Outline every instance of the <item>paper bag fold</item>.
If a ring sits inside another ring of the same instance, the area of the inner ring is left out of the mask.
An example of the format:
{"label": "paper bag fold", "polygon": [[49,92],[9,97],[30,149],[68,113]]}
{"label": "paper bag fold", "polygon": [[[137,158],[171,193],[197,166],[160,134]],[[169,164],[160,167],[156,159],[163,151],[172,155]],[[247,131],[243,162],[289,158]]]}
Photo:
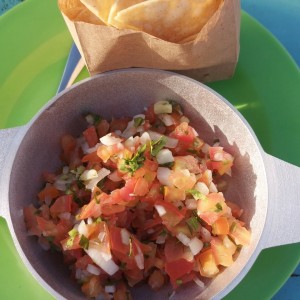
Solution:
{"label": "paper bag fold", "polygon": [[134,67],[142,67],[177,71],[180,73],[201,81],[207,82],[230,78],[233,74],[238,60],[239,50],[240,20],[240,0],[224,0],[217,11],[203,28],[194,41],[183,44],[177,44],[165,41],[145,33],[129,29],[120,30],[113,27],[103,25],[99,25],[69,20],[65,15],[64,18],[71,34],[85,62],[89,72],[92,75],[111,70]]}

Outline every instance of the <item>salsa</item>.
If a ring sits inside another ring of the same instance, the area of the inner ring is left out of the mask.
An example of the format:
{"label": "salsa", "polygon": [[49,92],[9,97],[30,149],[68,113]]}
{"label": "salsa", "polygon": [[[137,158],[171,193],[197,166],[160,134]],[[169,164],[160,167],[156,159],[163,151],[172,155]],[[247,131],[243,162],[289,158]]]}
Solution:
{"label": "salsa", "polygon": [[147,108],[143,113],[130,118],[113,119],[109,121],[91,113],[85,116],[87,127],[79,137],[64,135],[61,139],[61,156],[64,166],[55,174],[47,172],[43,174],[45,185],[38,194],[36,203],[24,208],[24,218],[29,235],[37,236],[39,243],[44,250],[54,249],[61,252],[65,262],[69,267],[73,278],[78,281],[84,294],[89,297],[101,296],[107,299],[131,299],[129,288],[143,281],[156,291],[169,282],[175,291],[187,282],[192,281],[204,288],[203,277],[213,278],[225,267],[230,267],[240,248],[250,243],[251,235],[240,218],[244,210],[236,204],[225,199],[223,192],[226,188],[226,176],[232,176],[234,157],[223,148],[217,139],[212,145],[207,144],[190,124],[189,120],[184,114],[179,104],[170,100],[162,100]]}

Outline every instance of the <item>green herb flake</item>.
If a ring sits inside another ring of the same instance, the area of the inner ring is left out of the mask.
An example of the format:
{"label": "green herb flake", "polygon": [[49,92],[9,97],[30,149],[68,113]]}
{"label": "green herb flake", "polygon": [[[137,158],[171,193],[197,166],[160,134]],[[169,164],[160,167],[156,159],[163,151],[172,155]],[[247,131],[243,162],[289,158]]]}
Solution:
{"label": "green herb flake", "polygon": [[101,217],[98,217],[98,218],[94,220],[94,223],[98,224],[99,223],[103,221]]}
{"label": "green herb flake", "polygon": [[140,146],[136,154],[130,159],[124,159],[124,165],[122,166],[122,170],[125,171],[126,171],[132,174],[138,169],[143,166],[145,159],[144,153],[146,149],[146,144],[142,145],[144,146]]}
{"label": "green herb flake", "polygon": [[177,111],[181,116],[183,113],[182,108],[179,103],[174,100],[170,99],[168,99],[168,102],[172,105],[172,109],[175,111]]}
{"label": "green herb flake", "polygon": [[203,248],[207,248],[210,247],[210,242],[204,242],[203,244]]}
{"label": "green herb flake", "polygon": [[166,229],[162,229],[162,230],[159,235],[162,236],[166,236],[168,232],[167,231]]}
{"label": "green herb flake", "polygon": [[236,222],[233,222],[230,227],[230,231],[231,233],[234,232],[237,226]]}
{"label": "green herb flake", "polygon": [[172,168],[174,166],[175,162],[173,161],[174,162],[169,162],[164,164],[160,164],[161,167],[165,167]]}
{"label": "green herb flake", "polygon": [[67,241],[66,246],[69,248],[73,246],[74,240],[78,233],[78,230],[74,228],[72,230],[68,232],[69,238]]}
{"label": "green herb flake", "polygon": [[177,279],[176,282],[177,285],[182,285],[183,281],[181,279]]}
{"label": "green herb flake", "polygon": [[102,119],[99,115],[91,113],[88,113],[85,117],[86,121],[90,124],[92,125],[96,125],[99,124]]}
{"label": "green herb flake", "polygon": [[189,227],[191,231],[191,232],[195,232],[199,229],[200,223],[201,222],[199,222],[197,217],[193,216],[194,217],[190,217],[186,222]]}
{"label": "green herb flake", "polygon": [[42,211],[39,209],[37,209],[34,213],[34,215],[40,215]]}
{"label": "green herb flake", "polygon": [[207,197],[203,194],[197,190],[193,189],[190,189],[186,191],[187,193],[191,194],[194,198],[196,200],[207,200]]}
{"label": "green herb flake", "polygon": [[221,212],[223,210],[222,206],[219,202],[215,205],[216,207],[215,212]]}
{"label": "green herb flake", "polygon": [[162,150],[166,144],[166,137],[162,136],[156,141],[151,141],[150,146],[151,155],[154,156],[156,156],[160,150]]}
{"label": "green herb flake", "polygon": [[136,127],[136,128],[143,124],[144,122],[144,118],[140,117],[137,117],[133,119],[134,123],[134,127]]}
{"label": "green herb flake", "polygon": [[120,267],[121,270],[125,270],[126,269],[126,265],[127,265],[125,262],[121,262],[119,267]]}
{"label": "green herb flake", "polygon": [[83,235],[82,234],[79,242],[79,244],[82,248],[87,250],[89,247],[89,239]]}

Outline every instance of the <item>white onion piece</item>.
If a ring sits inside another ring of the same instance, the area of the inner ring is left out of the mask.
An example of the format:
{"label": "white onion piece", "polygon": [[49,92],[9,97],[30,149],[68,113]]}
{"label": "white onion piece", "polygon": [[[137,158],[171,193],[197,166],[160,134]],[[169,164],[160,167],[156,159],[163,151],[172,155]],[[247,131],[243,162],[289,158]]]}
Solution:
{"label": "white onion piece", "polygon": [[101,274],[101,270],[97,267],[91,264],[88,264],[87,267],[87,271],[92,274],[97,276]]}
{"label": "white onion piece", "polygon": [[204,243],[205,242],[210,242],[212,238],[211,234],[205,227],[201,227],[200,232],[201,237]]}
{"label": "white onion piece", "polygon": [[188,246],[191,240],[186,235],[181,232],[176,235],[176,236],[179,241],[186,246]]}
{"label": "white onion piece", "polygon": [[145,119],[145,115],[141,114],[135,116],[134,115],[133,120],[129,121],[127,126],[125,130],[123,131],[122,136],[126,138],[126,139],[134,135],[135,133],[136,135],[137,129],[134,125],[134,118],[136,118],[140,117],[144,119]]}
{"label": "white onion piece", "polygon": [[143,270],[144,268],[144,258],[143,254],[138,254],[134,257],[136,262],[136,263],[139,269]]}
{"label": "white onion piece", "polygon": [[209,193],[209,189],[205,183],[201,182],[197,182],[194,188],[201,193],[205,195],[208,195]]}
{"label": "white onion piece", "polygon": [[116,291],[116,287],[113,285],[106,285],[105,288],[105,292],[111,294],[112,294]]}
{"label": "white onion piece", "polygon": [[78,233],[85,236],[88,236],[88,228],[84,220],[82,220],[79,225],[78,228]]}
{"label": "white onion piece", "polygon": [[164,149],[160,150],[157,154],[156,157],[158,164],[164,164],[169,163],[174,161],[174,158],[172,152],[168,149]]}
{"label": "white onion piece", "polygon": [[140,143],[143,145],[150,141],[151,141],[151,140],[150,136],[148,132],[144,132],[140,137]]}
{"label": "white onion piece", "polygon": [[159,117],[162,122],[163,122],[165,126],[170,126],[174,124],[174,119],[170,116],[172,115],[166,114],[161,114]]}
{"label": "white onion piece", "polygon": [[167,185],[167,186],[171,185],[171,183],[169,177],[171,173],[171,170],[168,168],[162,167],[158,167],[157,172],[157,178],[162,185]]}
{"label": "white onion piece", "polygon": [[97,265],[104,271],[108,274],[111,275],[115,274],[119,269],[118,264],[117,266],[115,262],[111,258],[107,260],[106,259],[108,255],[101,249],[101,245],[97,245],[96,243],[92,243],[90,242],[89,248],[84,250],[91,258],[96,265]]}
{"label": "white onion piece", "polygon": [[90,225],[93,223],[93,220],[90,216],[87,220],[87,224]]}
{"label": "white onion piece", "polygon": [[166,214],[166,211],[164,207],[160,205],[155,205],[155,207],[160,217]]}
{"label": "white onion piece", "polygon": [[188,169],[183,169],[181,170],[180,170],[183,175],[187,177],[191,176],[191,174]]}
{"label": "white onion piece", "polygon": [[151,140],[159,140],[162,136],[166,140],[166,144],[165,147],[168,148],[175,148],[177,146],[178,142],[178,140],[174,138],[171,138],[167,136],[161,134],[153,131],[148,131],[149,137],[150,135]]}
{"label": "white onion piece", "polygon": [[85,154],[93,153],[93,152],[97,151],[97,150],[101,144],[99,143],[98,143],[93,147],[89,148],[84,151]]}
{"label": "white onion piece", "polygon": [[103,242],[106,235],[107,234],[103,231],[99,233],[98,238],[100,241],[101,242]]}
{"label": "white onion piece", "polygon": [[192,127],[191,126],[192,131],[195,136],[198,136],[198,134],[196,130]]}
{"label": "white onion piece", "polygon": [[203,246],[203,242],[199,239],[196,237],[195,237],[191,239],[188,245],[190,249],[194,256],[195,255],[196,255],[202,250]]}
{"label": "white onion piece", "polygon": [[186,116],[182,116],[180,119],[180,123],[184,122],[189,123],[190,123],[190,121]]}
{"label": "white onion piece", "polygon": [[156,244],[164,244],[166,240],[167,235],[159,235],[156,240]]}
{"label": "white onion piece", "polygon": [[97,183],[110,174],[111,171],[105,168],[100,169],[97,173],[98,174],[97,178],[95,178],[89,181],[86,185],[86,189],[88,189],[92,190],[97,184]]}
{"label": "white onion piece", "polygon": [[117,144],[122,141],[122,139],[117,137],[112,136],[111,132],[110,134],[109,132],[108,134],[100,138],[100,142],[104,145],[107,146],[111,146]]}
{"label": "white onion piece", "polygon": [[152,234],[156,231],[152,228],[149,228],[147,231],[148,234]]}
{"label": "white onion piece", "polygon": [[186,199],[185,202],[186,208],[190,210],[194,210],[197,209],[197,199],[196,201],[193,197],[192,199]]}
{"label": "white onion piece", "polygon": [[91,170],[86,170],[81,174],[80,179],[81,180],[85,181],[93,179],[98,177],[98,172],[94,169],[89,169]]}
{"label": "white onion piece", "polygon": [[197,277],[196,276],[193,280],[199,287],[204,288],[205,286],[205,284]]}
{"label": "white onion piece", "polygon": [[213,193],[217,193],[218,191],[217,187],[216,186],[212,181],[209,186],[209,192]]}
{"label": "white onion piece", "polygon": [[121,235],[122,243],[125,245],[129,245],[130,241],[130,235],[128,231],[124,228],[122,228],[121,231]]}
{"label": "white onion piece", "polygon": [[209,151],[210,146],[209,145],[205,143],[202,147],[201,150],[204,154],[207,154]]}
{"label": "white onion piece", "polygon": [[168,113],[172,113],[172,106],[169,102],[169,101],[166,100],[162,100],[157,102],[154,104],[154,113],[157,114]]}

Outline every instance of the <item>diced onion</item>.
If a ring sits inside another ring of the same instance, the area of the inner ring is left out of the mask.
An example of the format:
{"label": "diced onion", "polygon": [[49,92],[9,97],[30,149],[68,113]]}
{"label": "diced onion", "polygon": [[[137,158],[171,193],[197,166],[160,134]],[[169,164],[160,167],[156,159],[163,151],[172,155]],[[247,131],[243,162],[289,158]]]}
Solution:
{"label": "diced onion", "polygon": [[111,293],[112,294],[116,291],[116,287],[113,285],[106,285],[105,288],[105,292],[107,293]]}
{"label": "diced onion", "polygon": [[87,154],[97,151],[97,150],[101,144],[99,143],[98,142],[95,146],[87,149],[85,149],[84,153]]}
{"label": "diced onion", "polygon": [[159,167],[157,170],[157,178],[162,185],[167,185],[168,187],[171,183],[169,177],[171,173],[171,170],[167,168],[163,167]]}
{"label": "diced onion", "polygon": [[183,169],[181,170],[180,170],[183,175],[187,177],[191,176],[191,174],[188,169]]}
{"label": "diced onion", "polygon": [[139,269],[143,270],[144,268],[144,258],[143,254],[139,254],[134,257],[137,265]]}
{"label": "diced onion", "polygon": [[188,244],[190,249],[194,256],[195,255],[196,255],[202,250],[203,246],[203,242],[196,237],[195,237],[190,240],[189,244]]}
{"label": "diced onion", "polygon": [[156,240],[156,244],[164,244],[166,240],[167,235],[159,235]]}
{"label": "diced onion", "polygon": [[176,235],[176,236],[180,242],[186,246],[188,246],[191,240],[186,235],[181,232]]}
{"label": "diced onion", "polygon": [[180,119],[180,123],[184,122],[189,123],[190,123],[190,121],[186,116],[182,116]]}
{"label": "diced onion", "polygon": [[161,217],[166,214],[166,211],[164,207],[160,205],[155,205],[155,207],[160,217]]}
{"label": "diced onion", "polygon": [[197,182],[194,188],[201,193],[205,195],[208,195],[209,193],[209,189],[205,183],[201,182]]}
{"label": "diced onion", "polygon": [[87,224],[90,225],[93,223],[93,220],[90,216],[87,220]]}
{"label": "diced onion", "polygon": [[87,183],[86,185],[86,189],[88,189],[92,190],[97,184],[97,183],[110,174],[111,171],[105,168],[100,169],[97,173],[98,174],[97,178],[94,178]]}
{"label": "diced onion", "polygon": [[98,172],[94,169],[89,169],[91,170],[86,170],[81,174],[80,179],[80,180],[87,181],[98,177]]}
{"label": "diced onion", "polygon": [[196,201],[193,197],[192,199],[186,199],[185,202],[186,208],[190,210],[194,210],[197,209],[197,199]]}
{"label": "diced onion", "polygon": [[151,140],[150,136],[148,132],[144,132],[140,137],[140,143],[143,145],[147,143],[148,141],[152,141]]}
{"label": "diced onion", "polygon": [[101,270],[97,267],[91,264],[88,264],[87,267],[87,271],[92,274],[97,276],[101,274]]}
{"label": "diced onion", "polygon": [[172,138],[169,137],[158,133],[153,131],[148,131],[149,137],[150,135],[151,140],[159,140],[162,136],[166,140],[166,144],[165,147],[168,148],[174,148],[176,147],[178,143],[178,139]]}
{"label": "diced onion", "polygon": [[212,181],[209,186],[209,192],[213,193],[217,193],[218,191],[217,187],[216,186]]}
{"label": "diced onion", "polygon": [[194,136],[198,136],[198,134],[196,130],[192,127],[191,126],[192,131],[194,135]]}
{"label": "diced onion", "polygon": [[205,284],[197,277],[196,276],[193,280],[199,287],[204,288],[205,286]]}
{"label": "diced onion", "polygon": [[103,242],[106,235],[107,234],[103,231],[101,231],[98,236],[98,239],[101,241],[99,242]]}
{"label": "diced onion", "polygon": [[171,115],[167,114],[161,114],[160,117],[159,117],[164,124],[166,126],[170,126],[174,124],[174,120]]}
{"label": "diced onion", "polygon": [[202,227],[201,226],[200,233],[201,237],[204,242],[210,242],[212,238],[211,234],[206,228]]}
{"label": "diced onion", "polygon": [[84,250],[91,258],[96,265],[97,265],[104,271],[111,276],[116,273],[119,269],[118,265],[110,258],[111,259],[106,260],[107,256],[105,252],[101,249],[101,245],[98,246],[97,244],[93,243],[93,244],[90,242],[89,248]]}
{"label": "diced onion", "polygon": [[210,146],[209,145],[205,143],[202,147],[201,150],[204,154],[207,154],[209,151]]}
{"label": "diced onion", "polygon": [[122,243],[125,245],[129,245],[130,241],[130,235],[128,231],[124,228],[122,228],[121,231],[121,235]]}
{"label": "diced onion", "polygon": [[160,150],[157,154],[156,157],[158,164],[164,164],[169,163],[174,161],[174,158],[171,151],[168,149],[164,149]]}
{"label": "diced onion", "polygon": [[155,114],[172,113],[172,105],[166,100],[161,100],[163,101],[159,101],[154,104],[154,112]]}
{"label": "diced onion", "polygon": [[84,220],[82,220],[79,225],[78,228],[79,235],[80,234],[86,236],[88,236],[88,228]]}
{"label": "diced onion", "polygon": [[122,141],[122,139],[117,137],[112,136],[111,132],[110,134],[109,132],[108,134],[100,138],[100,142],[104,145],[107,146],[111,146],[117,144]]}

